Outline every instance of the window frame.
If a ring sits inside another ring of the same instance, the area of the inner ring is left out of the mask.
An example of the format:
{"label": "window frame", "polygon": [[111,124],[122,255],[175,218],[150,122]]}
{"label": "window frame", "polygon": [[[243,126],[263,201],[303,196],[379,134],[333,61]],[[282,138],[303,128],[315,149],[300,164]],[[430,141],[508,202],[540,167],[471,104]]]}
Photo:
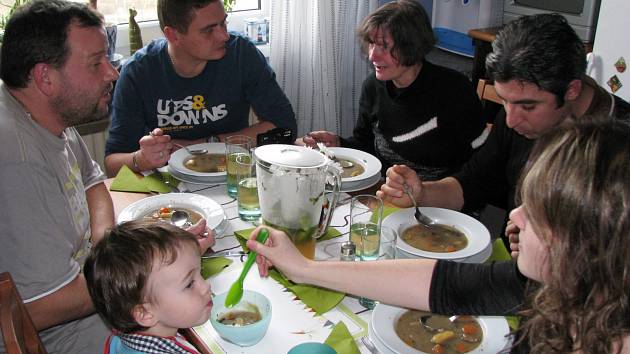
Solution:
{"label": "window frame", "polygon": [[[260,4],[260,9],[254,10],[241,10],[228,13],[228,30],[240,32],[244,32],[245,20],[251,18],[268,18],[270,15],[270,0],[258,0]],[[148,21],[142,21],[138,22],[142,35],[143,44],[145,45],[153,40],[164,36],[160,28],[158,20],[152,20]],[[120,23],[117,27],[116,53],[122,54],[124,58],[129,57],[129,23]],[[265,56],[269,57],[269,48],[268,44],[258,46]]]}

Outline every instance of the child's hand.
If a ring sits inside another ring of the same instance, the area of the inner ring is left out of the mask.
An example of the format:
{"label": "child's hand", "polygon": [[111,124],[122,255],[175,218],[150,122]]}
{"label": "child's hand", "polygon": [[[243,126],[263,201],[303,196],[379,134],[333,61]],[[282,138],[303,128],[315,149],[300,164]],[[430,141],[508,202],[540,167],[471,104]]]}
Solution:
{"label": "child's hand", "polygon": [[214,232],[206,227],[206,219],[201,219],[195,224],[187,229],[185,230],[191,233],[197,237],[200,248],[201,254],[205,254],[206,250],[213,246],[215,242]]}

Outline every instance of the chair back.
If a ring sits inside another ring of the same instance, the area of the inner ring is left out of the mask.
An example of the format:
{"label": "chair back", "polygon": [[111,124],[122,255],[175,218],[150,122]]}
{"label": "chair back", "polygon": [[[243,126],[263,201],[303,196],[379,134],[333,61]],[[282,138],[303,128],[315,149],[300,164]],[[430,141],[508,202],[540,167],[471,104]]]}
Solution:
{"label": "chair back", "polygon": [[479,79],[477,87],[477,93],[482,102],[489,101],[494,102],[501,105],[503,104],[502,100],[498,96],[494,87],[488,80],[483,79]]}
{"label": "chair back", "polygon": [[5,272],[0,274],[0,322],[1,330],[7,354],[46,354],[47,352],[41,340],[29,314],[21,298],[9,273]]}

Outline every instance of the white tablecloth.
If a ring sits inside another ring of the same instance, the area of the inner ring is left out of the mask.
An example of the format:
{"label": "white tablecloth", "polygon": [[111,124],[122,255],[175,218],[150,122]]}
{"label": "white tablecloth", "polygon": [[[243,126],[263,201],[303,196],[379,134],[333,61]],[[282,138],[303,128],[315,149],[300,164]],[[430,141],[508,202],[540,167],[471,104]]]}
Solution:
{"label": "white tablecloth", "polygon": [[[369,321],[372,312],[359,304],[357,298],[350,296],[346,296],[339,307],[334,309],[317,320],[324,321],[321,328],[308,336],[304,336],[304,341],[323,341],[328,335],[333,326],[325,321],[335,323],[342,319],[357,340],[357,344],[362,353],[371,353],[358,338],[368,335],[366,326]],[[219,251],[232,249],[239,250],[240,246],[234,235],[234,231],[255,227],[253,223],[244,221],[239,218],[236,199],[228,197],[225,184],[212,185],[208,186],[184,183],[187,192],[195,193],[206,196],[221,204],[229,220],[229,227],[220,235],[216,235],[216,243],[212,250]],[[342,233],[341,237],[317,243],[316,252],[316,260],[339,260],[340,244],[348,240],[348,220],[350,195],[341,192],[338,205],[333,214],[330,226],[334,227]],[[195,329],[202,338],[208,338],[216,343],[209,343],[213,350],[218,349],[214,345],[218,343],[221,351],[230,353],[234,352],[241,353],[257,352],[262,353],[258,347],[240,348],[221,341],[208,323]],[[220,275],[214,279],[217,283],[214,290],[221,291],[226,285],[225,277],[237,278],[242,265],[242,261],[238,258],[231,258],[235,261]],[[255,266],[247,277],[247,282],[251,282],[254,287],[261,281],[256,273]],[[344,311],[349,312],[357,316],[347,316]],[[286,301],[287,306],[293,306],[290,301]],[[264,352],[274,353],[266,349]],[[210,278],[211,284],[214,278]]]}

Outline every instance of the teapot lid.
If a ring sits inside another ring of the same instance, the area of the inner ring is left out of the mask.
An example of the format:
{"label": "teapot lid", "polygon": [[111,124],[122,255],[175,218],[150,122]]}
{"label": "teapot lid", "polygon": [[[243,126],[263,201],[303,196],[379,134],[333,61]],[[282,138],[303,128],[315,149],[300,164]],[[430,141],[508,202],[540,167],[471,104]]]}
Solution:
{"label": "teapot lid", "polygon": [[254,151],[257,160],[271,164],[286,167],[304,168],[321,166],[327,163],[328,158],[318,151],[310,148],[295,145],[277,144],[271,144],[257,147]]}

